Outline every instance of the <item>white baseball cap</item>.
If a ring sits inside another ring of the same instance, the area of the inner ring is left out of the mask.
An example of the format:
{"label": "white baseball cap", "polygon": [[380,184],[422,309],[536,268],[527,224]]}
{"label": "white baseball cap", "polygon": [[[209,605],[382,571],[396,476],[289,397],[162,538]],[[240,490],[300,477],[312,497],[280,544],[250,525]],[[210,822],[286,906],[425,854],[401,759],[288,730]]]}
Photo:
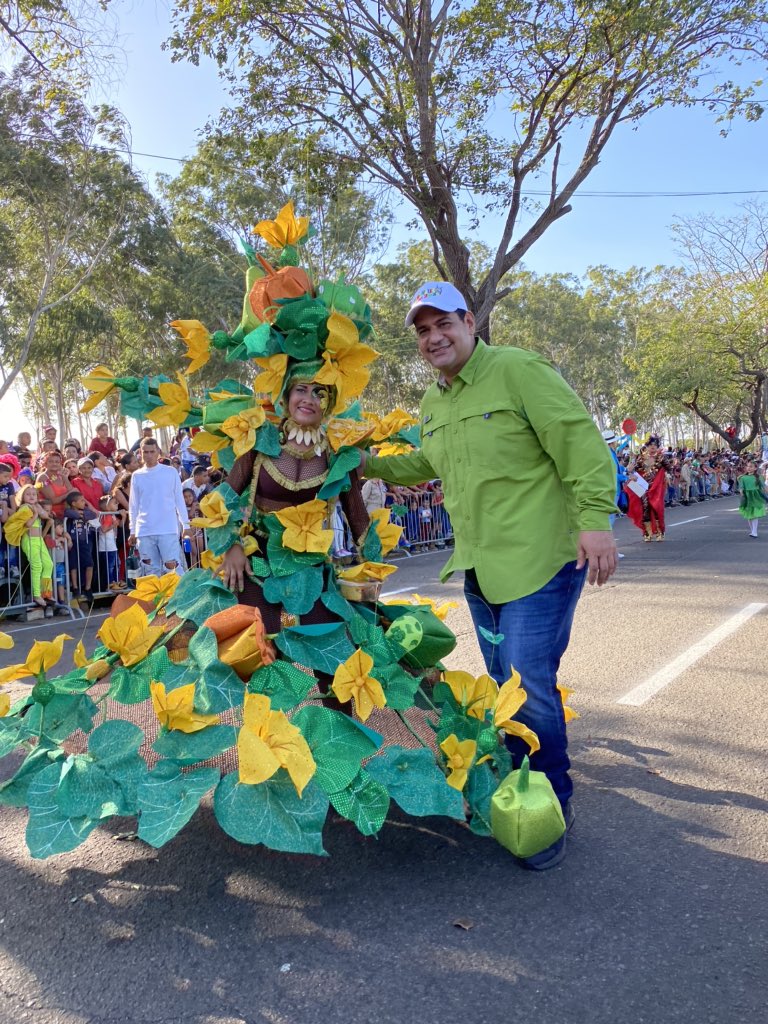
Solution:
{"label": "white baseball cap", "polygon": [[416,314],[422,307],[433,308],[446,312],[467,311],[468,307],[465,299],[455,286],[446,282],[427,282],[419,288],[412,298],[410,308],[405,320],[405,327],[411,326]]}

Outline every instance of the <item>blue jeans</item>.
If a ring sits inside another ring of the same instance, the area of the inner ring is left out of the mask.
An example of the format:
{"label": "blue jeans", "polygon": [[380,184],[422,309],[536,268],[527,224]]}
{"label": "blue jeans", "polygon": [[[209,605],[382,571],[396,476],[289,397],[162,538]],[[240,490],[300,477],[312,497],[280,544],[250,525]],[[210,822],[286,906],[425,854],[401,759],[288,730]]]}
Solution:
{"label": "blue jeans", "polygon": [[[510,665],[520,673],[527,698],[516,718],[537,733],[542,748],[529,758],[532,769],[545,772],[563,806],[571,798],[573,787],[568,771],[571,765],[567,753],[567,736],[561,697],[556,687],[559,664],[568,644],[576,605],[586,578],[587,566],[577,571],[575,562],[569,562],[540,590],[522,598],[502,604],[491,604],[482,596],[474,569],[466,571],[464,590],[488,672],[500,685],[510,677]],[[507,745],[512,754],[514,768],[518,767],[529,746],[518,737],[508,736]],[[480,632],[479,626],[505,638],[494,646]]]}

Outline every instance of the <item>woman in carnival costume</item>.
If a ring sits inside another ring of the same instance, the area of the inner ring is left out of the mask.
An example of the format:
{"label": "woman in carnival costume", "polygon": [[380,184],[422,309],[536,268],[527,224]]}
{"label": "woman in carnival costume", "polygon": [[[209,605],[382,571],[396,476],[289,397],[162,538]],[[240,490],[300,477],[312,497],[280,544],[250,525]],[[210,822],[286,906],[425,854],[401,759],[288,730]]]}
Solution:
{"label": "woman in carnival costume", "polygon": [[741,500],[739,510],[740,515],[747,521],[749,528],[749,536],[755,539],[758,535],[758,520],[768,513],[768,496],[764,491],[761,479],[758,474],[757,463],[754,459],[748,459],[745,465],[743,474],[739,478],[739,484],[741,491]]}
{"label": "woman in carnival costume", "polygon": [[[500,734],[521,735],[537,750],[538,738],[514,718],[526,698],[516,672],[501,688],[491,677],[445,670],[440,661],[457,642],[443,620],[449,607],[416,597],[379,602],[380,583],[396,568],[381,560],[398,542],[402,528],[390,523],[388,508],[366,515],[358,478],[359,443],[412,445],[419,427],[402,409],[380,418],[361,414],[356,404],[377,354],[363,342],[371,335],[370,310],[356,288],[329,281],[312,282],[299,264],[309,229],[288,204],[274,221],[261,222],[255,230],[277,253],[275,268],[250,250],[242,321],[236,331],[209,333],[199,321],[175,321],[191,363],[175,383],[166,377],[118,377],[102,365],[85,377],[88,411],[117,389],[123,414],[178,428],[200,427],[194,449],[208,453],[229,478],[200,502],[201,516],[192,523],[207,530],[204,569],[139,578],[134,593],[116,598],[92,654],[76,645],[73,672],[54,675],[67,635],[35,643],[23,662],[0,670],[0,684],[31,677],[36,684],[11,707],[9,695],[0,693],[0,751],[27,750],[22,767],[0,787],[0,803],[29,806],[27,843],[34,858],[72,850],[110,815],[138,817],[138,837],[158,848],[178,833],[211,790],[215,817],[224,831],[239,841],[291,852],[324,853],[322,829],[331,806],[367,836],[381,830],[392,800],[411,815],[443,815],[465,822],[479,835],[492,835],[523,858],[551,844],[565,828],[557,799],[543,774],[512,768]],[[259,370],[253,389],[232,379],[222,380],[196,405],[187,379],[207,362],[213,349]],[[332,562],[330,515],[339,500],[361,555],[359,564],[344,569]],[[131,720],[131,707],[151,701],[158,722],[148,735]],[[12,647],[11,639],[0,633],[0,647]]]}
{"label": "woman in carnival costume", "polygon": [[[667,483],[666,478],[669,462],[661,448],[660,438],[651,434],[637,457],[634,466],[629,472],[629,482],[623,486],[628,502],[627,515],[643,533],[644,542],[665,540],[665,499]],[[643,494],[639,495],[629,486],[630,482],[639,476],[648,485]]]}

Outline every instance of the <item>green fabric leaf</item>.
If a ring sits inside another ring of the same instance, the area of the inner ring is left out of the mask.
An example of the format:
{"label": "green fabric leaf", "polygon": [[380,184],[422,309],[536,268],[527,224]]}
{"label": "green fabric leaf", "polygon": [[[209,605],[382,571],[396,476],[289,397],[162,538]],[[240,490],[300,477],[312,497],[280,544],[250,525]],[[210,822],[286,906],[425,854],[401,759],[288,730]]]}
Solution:
{"label": "green fabric leaf", "polygon": [[380,562],[383,557],[383,550],[382,543],[375,529],[371,526],[366,533],[361,552],[363,559],[369,561]]}
{"label": "green fabric leaf", "polygon": [[0,718],[0,759],[16,748],[20,741],[19,732],[24,720],[14,716],[9,716],[4,718]]}
{"label": "green fabric leaf", "polygon": [[393,710],[404,710],[413,706],[415,695],[421,681],[421,676],[412,676],[397,664],[383,666],[375,669],[375,676],[381,684],[387,700],[387,706]]}
{"label": "green fabric leaf", "polygon": [[249,844],[262,844],[268,848],[284,852],[325,854],[322,842],[322,830],[328,810],[328,799],[319,787],[310,780],[300,798],[287,774],[282,768],[274,777],[258,785],[240,784],[237,772],[225,776],[218,785],[214,797],[214,813],[223,830],[237,841]]}
{"label": "green fabric leaf", "polygon": [[232,708],[238,708],[242,706],[244,698],[244,683],[230,667],[217,660],[206,667],[199,682],[196,693],[200,694],[199,709],[203,714],[220,714]]}
{"label": "green fabric leaf", "polygon": [[291,719],[292,724],[298,726],[307,741],[317,765],[317,771],[314,778],[327,795],[346,788],[357,775],[363,760],[373,755],[377,747],[369,731],[359,727],[354,720],[338,711],[319,706],[307,705],[299,710]]}
{"label": "green fabric leaf", "polygon": [[129,813],[123,806],[122,792],[118,784],[105,770],[87,755],[78,754],[70,756],[63,764],[57,794],[57,806],[63,817],[72,819],[81,818],[101,819],[119,814]]}
{"label": "green fabric leaf", "polygon": [[277,577],[290,575],[299,572],[308,567],[318,565],[325,562],[326,557],[324,553],[297,552],[282,546],[282,527],[279,538],[274,532],[270,533],[267,545],[267,554],[270,568],[273,575]]}
{"label": "green fabric leaf", "polygon": [[324,583],[322,567],[315,566],[303,569],[288,576],[273,576],[265,580],[263,588],[264,597],[269,603],[281,605],[287,613],[300,616],[310,612],[322,593]]}
{"label": "green fabric leaf", "polygon": [[212,387],[206,389],[205,393],[206,403],[210,403],[212,394],[217,393],[226,392],[237,395],[253,396],[252,389],[231,378],[225,378]]}
{"label": "green fabric leaf", "polygon": [[330,794],[330,801],[335,810],[345,818],[353,822],[362,834],[368,836],[377,834],[385,821],[390,802],[389,794],[384,786],[372,778],[362,767],[358,773],[345,789]]}
{"label": "green fabric leaf", "polygon": [[374,665],[377,669],[394,664],[403,653],[398,645],[390,644],[380,626],[358,616],[350,622],[349,627],[353,642],[363,649],[374,661]]}
{"label": "green fabric leaf", "polygon": [[302,671],[290,662],[278,660],[269,665],[260,668],[252,675],[247,687],[248,692],[266,695],[270,698],[272,709],[288,711],[301,702],[316,683],[314,676]]}
{"label": "green fabric leaf", "polygon": [[240,540],[239,527],[237,522],[231,518],[225,525],[216,527],[210,527],[206,529],[206,540],[207,546],[213,555],[218,556],[226,553],[234,544]]}
{"label": "green fabric leaf", "polygon": [[218,769],[206,767],[183,773],[173,761],[161,761],[138,787],[138,807],[140,814],[138,836],[155,848],[162,846],[175,836],[192,817],[202,798],[217,782],[220,774]]}
{"label": "green fabric leaf", "polygon": [[102,766],[107,767],[120,762],[125,758],[136,753],[144,741],[144,734],[141,728],[134,724],[127,721],[115,719],[103,723],[93,730],[89,738],[88,751]]}
{"label": "green fabric leaf", "polygon": [[420,447],[421,439],[421,429],[420,424],[416,424],[400,431],[396,434],[394,440],[410,444],[417,448]]}
{"label": "green fabric leaf", "polygon": [[271,570],[267,561],[259,556],[255,555],[251,557],[251,567],[254,574],[263,579],[271,575]]}
{"label": "green fabric leaf", "polygon": [[66,757],[66,753],[59,747],[42,742],[29,753],[12,777],[0,785],[0,805],[22,807],[27,805],[29,786],[35,777],[54,762],[62,760]]}
{"label": "green fabric leaf", "polygon": [[237,598],[222,582],[203,569],[192,569],[183,575],[167,607],[168,614],[175,613],[181,617],[191,619],[198,627],[211,615],[237,604]]}
{"label": "green fabric leaf", "polygon": [[443,815],[457,819],[464,820],[464,807],[462,794],[448,785],[445,776],[435,761],[433,753],[425,748],[411,750],[398,746],[391,746],[382,751],[365,766],[368,773],[385,787],[391,796],[406,813],[416,816]]}
{"label": "green fabric leaf", "polygon": [[349,474],[360,465],[360,453],[357,448],[350,446],[342,446],[335,455],[330,458],[328,474],[323,485],[319,491],[317,497],[324,500],[338,496],[341,493],[350,490]]}
{"label": "green fabric leaf", "polygon": [[321,600],[324,606],[334,615],[349,623],[355,618],[357,614],[351,603],[344,598],[338,590],[330,590],[321,594]]}
{"label": "green fabric leaf", "polygon": [[86,668],[77,668],[63,676],[51,680],[55,685],[58,692],[75,693],[79,693],[85,691],[94,685],[93,681],[87,679],[85,674]]}
{"label": "green fabric leaf", "polygon": [[219,464],[227,473],[231,472],[235,462],[236,458],[233,448],[231,446],[226,448],[220,449],[217,453]]}
{"label": "green fabric leaf", "polygon": [[304,666],[333,675],[337,667],[354,653],[354,648],[348,638],[345,625],[332,623],[313,626],[302,626],[283,629],[275,639],[275,644],[288,659]]}
{"label": "green fabric leaf", "polygon": [[243,510],[244,506],[247,502],[247,495],[241,495],[236,491],[225,481],[217,486],[216,490],[223,500],[226,508],[232,513],[230,520],[235,519],[239,522],[243,522]]}
{"label": "green fabric leaf", "polygon": [[116,702],[127,705],[132,705],[144,702],[150,698],[150,683],[153,678],[152,668],[148,658],[129,668],[118,666],[113,669],[110,678],[110,684],[109,697]]}
{"label": "green fabric leaf", "polygon": [[255,450],[269,457],[277,458],[281,453],[278,426],[266,420],[258,429],[256,433],[256,437]]}
{"label": "green fabric leaf", "polygon": [[480,765],[475,765],[470,771],[463,791],[471,810],[470,828],[476,835],[487,836],[492,835],[491,822],[491,799],[498,786],[498,782],[487,762]]}
{"label": "green fabric leaf", "polygon": [[477,629],[485,639],[494,646],[502,643],[504,639],[504,634],[495,634],[481,626]]}
{"label": "green fabric leaf", "polygon": [[[92,720],[99,710],[88,694],[74,694],[56,694],[42,710],[42,733],[51,740],[58,741],[67,737],[73,732],[79,729],[87,733],[92,729]],[[30,718],[37,709],[33,708],[25,718]]]}
{"label": "green fabric leaf", "polygon": [[175,761],[185,766],[217,756],[234,745],[237,740],[237,729],[231,725],[212,725],[195,733],[186,733],[176,730],[171,730],[161,733],[152,746],[153,750],[163,758]]}
{"label": "green fabric leaf", "polygon": [[58,806],[57,793],[63,764],[59,762],[49,765],[35,776],[29,787],[28,796],[29,818],[26,831],[26,840],[31,856],[36,859],[42,859],[52,855],[67,852],[74,849],[82,843],[98,824],[98,819],[83,817],[71,819],[62,814]]}
{"label": "green fabric leaf", "polygon": [[246,334],[243,341],[248,356],[252,358],[266,356],[271,330],[271,325],[265,322],[261,324],[253,330]]}

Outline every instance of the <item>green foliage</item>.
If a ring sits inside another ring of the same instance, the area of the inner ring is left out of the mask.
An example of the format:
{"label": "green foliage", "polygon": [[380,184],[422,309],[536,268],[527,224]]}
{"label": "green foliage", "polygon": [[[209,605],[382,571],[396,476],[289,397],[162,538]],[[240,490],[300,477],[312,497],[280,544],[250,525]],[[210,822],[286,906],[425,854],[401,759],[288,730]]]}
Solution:
{"label": "green foliage", "polygon": [[292,723],[300,728],[311,750],[317,765],[315,780],[324,792],[330,795],[347,788],[358,773],[362,761],[376,753],[376,745],[370,732],[340,712],[319,706],[307,705],[299,710],[292,718]]}
{"label": "green foliage", "polygon": [[359,772],[344,789],[331,793],[329,797],[331,804],[340,815],[353,822],[364,836],[374,835],[379,832],[385,820],[390,802],[389,794],[384,786],[372,778],[362,767]]}
{"label": "green foliage", "polygon": [[248,684],[248,692],[264,694],[270,698],[272,709],[287,711],[303,701],[316,682],[315,677],[301,670],[289,662],[278,660],[269,665],[260,667],[252,676]]}
{"label": "green foliage", "polygon": [[285,628],[275,639],[275,644],[290,660],[313,669],[333,675],[337,667],[354,653],[343,624],[336,625],[332,624],[314,625]]}
{"label": "green foliage", "polygon": [[84,816],[70,818],[61,811],[58,802],[58,791],[63,765],[61,761],[47,766],[32,779],[27,794],[29,817],[26,832],[27,846],[33,858],[42,859],[52,855],[71,851],[83,842],[98,824],[100,819]]}
{"label": "green foliage", "polygon": [[223,830],[239,842],[264,845],[271,849],[287,852],[325,855],[322,843],[322,828],[328,811],[328,800],[320,788],[310,780],[300,798],[287,774],[281,770],[278,775],[257,786],[239,783],[236,772],[225,776],[218,785],[214,797],[214,813]]}
{"label": "green foliage", "polygon": [[138,786],[138,808],[140,813],[138,834],[140,838],[154,847],[161,847],[176,835],[191,818],[198,806],[201,799],[219,780],[219,770],[212,768],[199,768],[195,770],[182,772],[180,767],[175,761],[167,760],[159,763]]}
{"label": "green foliage", "polygon": [[183,575],[167,607],[168,613],[174,613],[183,618],[189,619],[199,626],[212,615],[237,603],[237,598],[225,586],[222,581],[212,576],[207,570],[193,569]]}
{"label": "green foliage", "polygon": [[313,608],[323,589],[323,569],[319,566],[309,566],[286,576],[273,576],[265,580],[263,590],[265,599],[274,604],[279,604],[290,614],[301,615],[306,614]]}
{"label": "green foliage", "polygon": [[432,752],[426,749],[411,750],[393,745],[381,752],[366,765],[366,770],[371,777],[383,785],[398,805],[407,813],[416,816],[442,815],[463,820],[464,814],[462,794],[448,785],[445,776],[435,762]]}
{"label": "green foliage", "polygon": [[235,744],[237,731],[233,725],[213,725],[197,732],[187,733],[176,730],[169,730],[161,733],[153,744],[153,750],[162,757],[184,766],[207,760],[223,753]]}

